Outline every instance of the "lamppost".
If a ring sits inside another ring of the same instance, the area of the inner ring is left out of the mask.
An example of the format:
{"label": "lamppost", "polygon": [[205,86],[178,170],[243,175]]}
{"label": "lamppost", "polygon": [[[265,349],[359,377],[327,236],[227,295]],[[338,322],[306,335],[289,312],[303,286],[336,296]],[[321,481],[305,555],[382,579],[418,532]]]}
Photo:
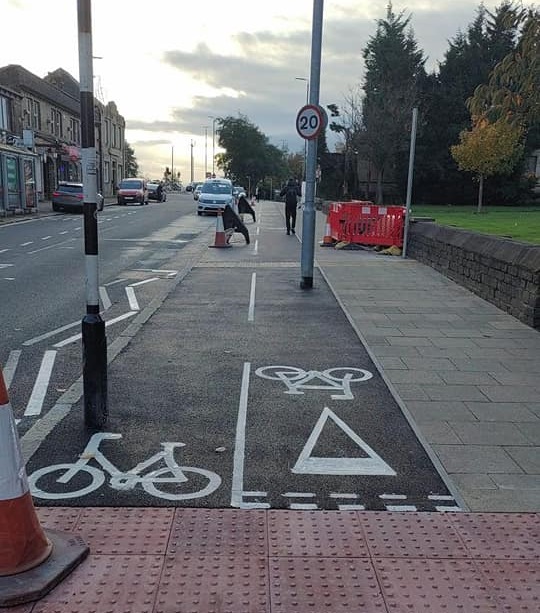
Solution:
{"label": "lamppost", "polygon": [[191,140],[190,147],[191,152],[190,159],[190,180],[193,185],[194,179],[194,160],[193,149],[195,145],[195,141]]}
{"label": "lamppost", "polygon": [[[303,176],[305,182],[306,175],[306,171],[307,149],[307,140],[304,140],[304,149],[303,172]],[[309,80],[308,78],[300,77],[295,77],[296,80],[305,81],[306,83],[306,104],[310,103],[309,102]]]}
{"label": "lamppost", "polygon": [[207,177],[207,142],[208,130],[208,126],[202,126],[204,127],[205,143],[205,180]]}
{"label": "lamppost", "polygon": [[213,116],[207,116],[212,119],[212,177],[216,176],[215,175],[215,123],[217,119],[217,118]]}

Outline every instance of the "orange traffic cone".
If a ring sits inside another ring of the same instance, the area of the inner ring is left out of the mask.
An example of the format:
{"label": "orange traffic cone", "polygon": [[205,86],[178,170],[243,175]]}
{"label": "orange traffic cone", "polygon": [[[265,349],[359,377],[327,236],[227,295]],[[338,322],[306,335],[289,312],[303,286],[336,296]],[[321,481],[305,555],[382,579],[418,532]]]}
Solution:
{"label": "orange traffic cone", "polygon": [[224,228],[223,219],[223,214],[221,209],[218,209],[216,224],[215,240],[215,244],[208,246],[214,248],[225,248],[232,247],[227,240],[226,233]]}
{"label": "orange traffic cone", "polygon": [[11,606],[39,599],[53,588],[79,563],[87,556],[89,549],[82,541],[61,533],[50,531],[46,535],[39,523],[33,504],[20,447],[17,430],[2,371],[0,367],[0,569],[0,607]]}
{"label": "orange traffic cone", "polygon": [[331,229],[329,221],[329,217],[327,214],[327,217],[325,227],[325,234],[323,238],[323,240],[320,244],[321,247],[333,247],[335,243],[335,241],[332,236],[331,233]]}

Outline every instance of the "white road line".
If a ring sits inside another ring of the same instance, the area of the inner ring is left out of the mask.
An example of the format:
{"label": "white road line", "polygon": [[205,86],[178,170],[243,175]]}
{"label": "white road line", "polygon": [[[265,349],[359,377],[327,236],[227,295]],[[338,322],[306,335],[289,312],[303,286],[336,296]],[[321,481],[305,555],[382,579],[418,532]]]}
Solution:
{"label": "white road line", "polygon": [[12,264],[0,264],[0,269],[12,267],[15,265]]}
{"label": "white road line", "polygon": [[63,231],[58,234],[63,235],[64,235],[68,233],[68,231]]}
{"label": "white road line", "polygon": [[130,308],[133,311],[139,311],[140,309],[133,287],[129,286],[125,288]]}
{"label": "white road line", "polygon": [[267,492],[257,491],[244,491],[243,494],[244,497],[265,497],[267,496]]}
{"label": "white road line", "polygon": [[104,286],[100,286],[99,288],[99,292],[103,308],[104,311],[108,310],[112,305],[112,303],[108,295],[108,293],[105,287]]}
{"label": "white road line", "polygon": [[23,416],[35,416],[41,414],[43,404],[49,383],[57,352],[52,350],[47,350],[44,355],[38,375],[31,395]]}
{"label": "white road line", "polygon": [[256,502],[252,503],[248,502],[244,502],[240,503],[239,508],[244,509],[269,509],[271,504],[267,503],[260,503]]}
{"label": "white road line", "polygon": [[453,496],[447,495],[428,495],[428,500],[450,501],[454,501],[454,500]]}
{"label": "white road line", "polygon": [[[243,485],[243,476],[245,452],[246,423],[247,417],[247,409],[250,371],[251,363],[245,361],[243,369],[236,434],[235,441],[235,447],[233,463],[233,469],[231,499],[231,506],[238,508],[245,508],[242,503]],[[252,503],[256,505],[261,503]]]}
{"label": "white road line", "polygon": [[365,506],[360,504],[339,504],[338,506],[338,510],[347,511],[355,511],[353,510],[363,511],[365,510]]}
{"label": "white road line", "polygon": [[460,512],[463,510],[458,506],[435,506],[436,511],[443,512],[447,511],[452,512]]}
{"label": "white road line", "polygon": [[4,277],[3,280],[14,281],[15,279],[16,278],[8,277]]}
{"label": "white road line", "polygon": [[409,512],[413,511],[417,511],[417,507],[414,505],[386,505],[386,510],[389,511],[405,511]]}
{"label": "white road line", "polygon": [[81,324],[80,320],[74,322],[66,325],[34,338],[28,340],[22,343],[24,347],[25,346],[30,346],[35,344],[41,341],[56,335],[69,329]]}
{"label": "white road line", "polygon": [[34,243],[32,242],[34,241],[30,241],[23,243],[19,246],[23,247],[27,246]]}
{"label": "white road line", "polygon": [[260,234],[260,227],[258,226],[256,230],[256,235],[259,236]]}
{"label": "white road line", "polygon": [[289,508],[292,510],[314,510],[318,509],[318,505],[313,503],[304,503],[306,504],[298,503],[291,503]]}
{"label": "white road line", "polygon": [[42,237],[41,240],[47,240],[53,237],[49,235],[49,236]]}
{"label": "white road line", "polygon": [[258,240],[256,240],[254,245],[253,252],[255,255],[258,254]]}
{"label": "white road line", "polygon": [[406,500],[407,496],[406,495],[392,494],[383,494],[378,497],[384,500]]}
{"label": "white road line", "polygon": [[75,238],[70,238],[65,241],[47,246],[39,249],[28,252],[28,254],[33,254],[46,250],[63,245],[69,242],[72,242],[76,240]]}
{"label": "white road line", "polygon": [[315,493],[297,492],[287,492],[283,494],[282,495],[282,496],[292,498],[296,497],[303,498],[311,498],[315,497]]}
{"label": "white road line", "polygon": [[[107,327],[113,324],[126,319],[133,316],[137,314],[137,311],[131,311],[126,313],[111,320],[105,322],[105,326]],[[63,347],[76,341],[80,339],[82,335],[80,334],[75,335],[57,343],[53,347],[57,349]]]}
{"label": "white road line", "polygon": [[10,352],[10,353],[3,369],[4,380],[7,389],[9,389],[15,373],[22,350],[14,350]]}
{"label": "white road line", "polygon": [[254,320],[255,297],[256,279],[256,274],[255,271],[252,275],[251,283],[250,298],[248,313],[248,322],[253,322]]}
{"label": "white road line", "polygon": [[116,284],[121,283],[126,281],[126,279],[120,278],[105,284],[105,287],[108,287]]}
{"label": "white road line", "polygon": [[330,493],[330,498],[354,499],[360,498],[359,497],[359,495],[354,493]]}
{"label": "white road line", "polygon": [[3,249],[1,249],[0,252],[0,254],[9,251],[9,249],[7,248]]}
{"label": "white road line", "polygon": [[134,283],[130,284],[130,287],[135,287],[151,282],[159,280],[159,278],[155,277],[152,278],[144,280]]}

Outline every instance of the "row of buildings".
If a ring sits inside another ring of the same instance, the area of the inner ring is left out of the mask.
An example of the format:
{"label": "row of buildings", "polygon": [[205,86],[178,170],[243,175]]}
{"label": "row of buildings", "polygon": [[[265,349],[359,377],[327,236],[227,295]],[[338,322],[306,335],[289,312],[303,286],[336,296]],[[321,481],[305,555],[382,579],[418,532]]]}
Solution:
{"label": "row of buildings", "polygon": [[[9,65],[0,68],[0,214],[11,212],[31,212],[37,210],[39,200],[49,200],[59,181],[82,181],[81,149],[80,89],[78,81],[61,67],[41,78],[19,65]],[[114,102],[103,103],[95,98],[94,110],[95,136],[98,190],[106,197],[114,195],[118,183],[125,175],[125,121]]]}

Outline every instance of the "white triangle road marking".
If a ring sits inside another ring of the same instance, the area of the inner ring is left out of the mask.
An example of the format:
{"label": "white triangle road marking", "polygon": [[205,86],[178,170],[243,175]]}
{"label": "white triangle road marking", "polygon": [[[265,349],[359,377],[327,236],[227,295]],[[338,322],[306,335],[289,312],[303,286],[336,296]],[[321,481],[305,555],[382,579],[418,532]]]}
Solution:
{"label": "white triangle road marking", "polygon": [[[292,473],[303,474],[364,475],[379,475],[396,476],[396,472],[364,441],[342,420],[332,411],[325,406],[296,463],[292,469]],[[324,426],[329,418],[366,453],[369,457],[353,458],[343,458],[321,457],[312,456],[311,454]]]}

